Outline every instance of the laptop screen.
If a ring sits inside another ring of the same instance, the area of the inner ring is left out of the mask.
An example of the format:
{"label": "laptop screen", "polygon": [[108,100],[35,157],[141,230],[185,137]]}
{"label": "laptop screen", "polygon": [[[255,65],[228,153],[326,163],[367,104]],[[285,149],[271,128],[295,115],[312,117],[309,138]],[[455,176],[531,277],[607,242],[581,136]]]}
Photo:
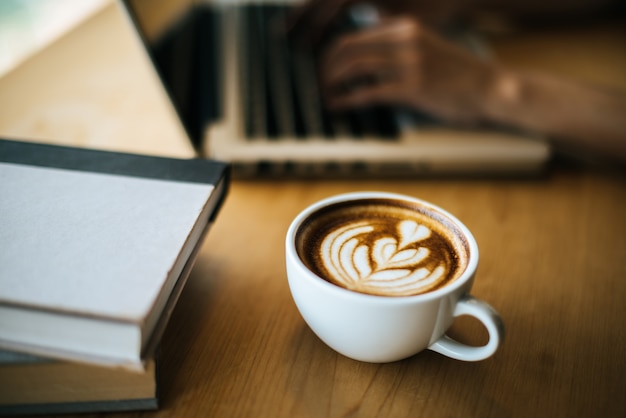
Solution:
{"label": "laptop screen", "polygon": [[127,12],[142,40],[147,51],[195,147],[200,148],[205,126],[220,115],[217,84],[218,72],[218,57],[217,20],[214,12],[209,5],[199,4],[192,0],[182,0],[174,2],[170,0],[119,0]]}

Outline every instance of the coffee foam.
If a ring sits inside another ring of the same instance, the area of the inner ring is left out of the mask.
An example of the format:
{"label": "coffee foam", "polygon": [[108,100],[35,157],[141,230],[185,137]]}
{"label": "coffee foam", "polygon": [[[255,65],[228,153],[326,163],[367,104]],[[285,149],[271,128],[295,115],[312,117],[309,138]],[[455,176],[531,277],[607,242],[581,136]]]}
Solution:
{"label": "coffee foam", "polygon": [[405,296],[423,293],[437,289],[452,281],[464,270],[468,257],[468,246],[459,230],[443,215],[424,206],[404,201],[388,199],[370,199],[364,201],[348,202],[330,206],[310,216],[300,228],[296,238],[298,251],[301,258],[312,271],[334,284],[358,292],[376,295],[393,296]]}

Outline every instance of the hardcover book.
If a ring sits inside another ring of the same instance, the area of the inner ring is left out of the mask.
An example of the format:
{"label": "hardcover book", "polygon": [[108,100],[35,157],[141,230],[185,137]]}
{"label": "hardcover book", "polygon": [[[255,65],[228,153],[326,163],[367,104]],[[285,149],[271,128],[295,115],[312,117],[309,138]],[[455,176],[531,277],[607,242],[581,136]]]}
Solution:
{"label": "hardcover book", "polygon": [[81,363],[68,362],[43,358],[25,354],[0,350],[0,415],[48,414],[69,413],[125,411],[138,410],[153,410],[158,408],[157,361],[150,359],[146,362],[146,369],[140,372],[117,368],[102,367]]}
{"label": "hardcover book", "polygon": [[0,348],[62,359],[141,369],[157,343],[185,282],[203,238],[216,216],[226,195],[229,181],[229,166],[225,163],[202,159],[184,160],[0,140],[0,303]]}

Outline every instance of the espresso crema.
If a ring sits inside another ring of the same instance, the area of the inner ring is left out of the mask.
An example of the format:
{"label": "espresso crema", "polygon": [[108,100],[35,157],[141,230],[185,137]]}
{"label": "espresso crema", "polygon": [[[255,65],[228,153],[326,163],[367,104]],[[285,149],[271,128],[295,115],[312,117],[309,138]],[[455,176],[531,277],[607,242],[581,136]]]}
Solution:
{"label": "espresso crema", "polygon": [[298,254],[308,268],[327,281],[356,292],[385,296],[406,296],[419,294],[435,290],[452,281],[464,271],[469,257],[467,243],[456,226],[442,214],[418,203],[389,199],[369,199],[341,203],[327,207],[311,215],[301,226],[296,236],[296,243]]}

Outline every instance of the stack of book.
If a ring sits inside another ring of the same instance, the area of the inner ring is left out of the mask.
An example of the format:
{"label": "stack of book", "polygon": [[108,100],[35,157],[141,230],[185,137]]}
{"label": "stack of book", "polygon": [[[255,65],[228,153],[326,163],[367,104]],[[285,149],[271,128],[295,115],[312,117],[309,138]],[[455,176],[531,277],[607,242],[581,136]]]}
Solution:
{"label": "stack of book", "polygon": [[157,348],[166,324],[184,286],[199,249],[226,196],[229,184],[228,165],[217,161],[171,159],[4,140],[0,142],[0,414],[108,411],[157,408]]}
{"label": "stack of book", "polygon": [[44,414],[121,411],[126,410],[149,410],[158,408],[157,377],[156,365],[153,359],[148,360],[145,370],[140,372],[68,361],[63,361],[7,351],[0,351],[0,413],[4,415],[33,414]]}

